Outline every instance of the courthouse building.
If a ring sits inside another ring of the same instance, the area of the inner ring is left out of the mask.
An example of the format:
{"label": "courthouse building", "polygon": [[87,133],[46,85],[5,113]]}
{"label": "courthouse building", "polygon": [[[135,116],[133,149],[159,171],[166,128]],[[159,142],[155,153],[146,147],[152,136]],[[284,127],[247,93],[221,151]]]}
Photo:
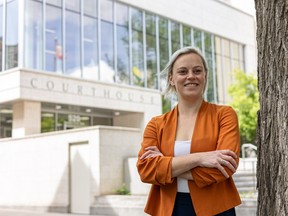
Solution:
{"label": "courthouse building", "polygon": [[112,194],[125,183],[133,194],[146,194],[139,185],[135,176],[135,164],[128,160],[138,155],[143,129],[151,117],[162,113],[162,107],[173,106],[173,102],[162,99],[163,82],[160,73],[174,51],[183,46],[195,46],[201,50],[208,62],[209,76],[205,99],[211,102],[225,104],[230,100],[227,90],[232,81],[231,72],[235,69],[240,69],[250,73],[256,71],[255,23],[253,16],[235,8],[225,2],[216,0],[197,0],[183,1],[161,0],[0,0],[0,190],[0,207],[38,208],[49,210],[84,213],[90,213],[96,196]]}

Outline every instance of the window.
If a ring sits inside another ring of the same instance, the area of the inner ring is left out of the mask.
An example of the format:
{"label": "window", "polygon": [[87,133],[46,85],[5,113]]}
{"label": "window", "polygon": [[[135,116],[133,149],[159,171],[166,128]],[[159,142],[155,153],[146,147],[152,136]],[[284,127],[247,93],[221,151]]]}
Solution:
{"label": "window", "polygon": [[7,5],[6,18],[7,18],[6,23],[6,45],[5,43],[6,48],[6,52],[5,56],[6,58],[5,69],[8,69],[13,68],[18,66],[18,1],[16,0],[9,0],[7,1]]}
{"label": "window", "polygon": [[62,33],[62,14],[61,7],[57,7],[52,5],[49,5],[47,2],[46,9],[46,28],[45,32],[46,36],[45,53],[45,70],[53,72],[62,73],[63,55]]}
{"label": "window", "polygon": [[172,53],[173,53],[179,49],[181,47],[180,42],[180,24],[175,22],[172,22],[171,20],[171,37]]}
{"label": "window", "polygon": [[160,61],[160,71],[162,71],[165,67],[168,62],[169,58],[169,49],[168,32],[168,20],[163,18],[160,18],[159,16],[159,25],[158,23],[159,29],[159,43]]}
{"label": "window", "polygon": [[200,30],[194,29],[194,46],[198,48],[198,49],[202,51],[202,32]]}
{"label": "window", "polygon": [[133,85],[140,86],[144,87],[144,64],[143,43],[143,16],[142,11],[134,9],[132,9],[132,60],[132,71],[133,77],[132,82],[133,80]]}
{"label": "window", "polygon": [[82,77],[81,69],[80,64],[81,57],[80,46],[80,1],[78,0],[68,0],[70,1],[66,1],[65,24],[65,58],[66,62],[65,69],[65,73],[76,77]]}
{"label": "window", "polygon": [[84,53],[83,54],[84,63],[83,68],[83,77],[89,79],[94,79],[94,80],[98,79],[99,68],[98,67],[98,28],[97,1],[93,0],[86,0],[83,2],[84,6],[84,16],[83,20],[84,24],[84,28],[83,49]]}
{"label": "window", "polygon": [[25,67],[42,70],[43,68],[43,19],[42,8],[43,4],[39,2],[31,0],[27,0],[26,8],[27,12],[25,14],[25,44],[24,53],[25,51],[24,58],[25,58],[24,63]]}
{"label": "window", "polygon": [[107,82],[115,82],[114,61],[114,53],[113,48],[114,44],[113,35],[114,34],[113,29],[113,2],[108,0],[102,0],[101,3],[101,49],[100,70],[100,80]]}
{"label": "window", "polygon": [[3,8],[3,0],[0,0],[0,21],[1,19],[0,24],[0,71],[4,70],[3,69],[2,67],[2,63],[3,47],[2,49],[3,43],[3,27],[2,23],[3,24],[2,20],[4,19]]}
{"label": "window", "polygon": [[191,36],[191,28],[188,26],[183,25],[182,30],[183,34],[182,32],[183,36],[183,46],[185,47],[187,46],[191,46],[192,45]]}
{"label": "window", "polygon": [[116,22],[117,42],[117,79],[116,79],[118,83],[126,84],[130,84],[129,61],[129,22],[128,7],[124,5],[116,3]]}
{"label": "window", "polygon": [[157,76],[157,68],[156,49],[156,17],[153,15],[146,13],[146,57],[147,63],[146,61],[147,67],[147,87],[150,88],[156,89],[158,87]]}
{"label": "window", "polygon": [[9,107],[1,107],[0,110],[0,138],[12,137],[12,125],[13,113],[11,108]]}

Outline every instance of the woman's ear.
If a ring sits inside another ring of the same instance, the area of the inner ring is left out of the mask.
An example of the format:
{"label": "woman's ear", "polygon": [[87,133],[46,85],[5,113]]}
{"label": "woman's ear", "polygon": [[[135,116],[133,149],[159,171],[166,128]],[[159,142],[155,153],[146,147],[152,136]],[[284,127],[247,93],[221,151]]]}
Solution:
{"label": "woman's ear", "polygon": [[172,79],[172,77],[173,76],[169,75],[169,82],[171,86],[174,86],[175,85]]}

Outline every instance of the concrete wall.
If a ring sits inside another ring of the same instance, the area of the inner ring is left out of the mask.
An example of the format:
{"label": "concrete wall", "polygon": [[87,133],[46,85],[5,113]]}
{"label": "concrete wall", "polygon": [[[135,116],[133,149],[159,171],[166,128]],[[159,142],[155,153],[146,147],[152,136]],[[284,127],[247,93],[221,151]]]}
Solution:
{"label": "concrete wall", "polygon": [[91,190],[90,194],[91,206],[94,200],[94,196],[105,194],[115,194],[116,190],[121,187],[124,181],[124,161],[129,157],[136,156],[140,147],[141,133],[139,129],[116,127],[111,127],[97,126],[87,128],[56,132],[30,136],[24,138],[12,139],[4,139],[0,140],[0,206],[5,207],[39,208],[44,210],[55,209],[62,211],[68,211],[70,190],[69,186],[69,144],[78,143],[88,143],[90,151],[90,186]]}

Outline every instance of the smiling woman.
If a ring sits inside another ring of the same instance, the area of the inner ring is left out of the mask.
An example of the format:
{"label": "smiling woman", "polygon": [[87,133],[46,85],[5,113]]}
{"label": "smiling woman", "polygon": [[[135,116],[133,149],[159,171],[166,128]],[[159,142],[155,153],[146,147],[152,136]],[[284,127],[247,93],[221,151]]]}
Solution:
{"label": "smiling woman", "polygon": [[[198,50],[192,47],[184,47],[174,53],[163,72],[167,81],[166,94],[176,93],[178,98],[178,105],[172,110],[162,115],[152,118],[145,129],[141,148],[138,155],[137,168],[143,182],[152,184],[145,212],[154,216],[170,215],[175,216],[205,216],[209,215],[228,216],[235,216],[235,206],[239,205],[241,201],[235,185],[231,177],[236,171],[239,161],[239,155],[240,137],[237,117],[235,112],[231,107],[218,105],[206,102],[203,98],[207,81],[208,71],[206,60]],[[218,199],[220,195],[222,199]]]}

